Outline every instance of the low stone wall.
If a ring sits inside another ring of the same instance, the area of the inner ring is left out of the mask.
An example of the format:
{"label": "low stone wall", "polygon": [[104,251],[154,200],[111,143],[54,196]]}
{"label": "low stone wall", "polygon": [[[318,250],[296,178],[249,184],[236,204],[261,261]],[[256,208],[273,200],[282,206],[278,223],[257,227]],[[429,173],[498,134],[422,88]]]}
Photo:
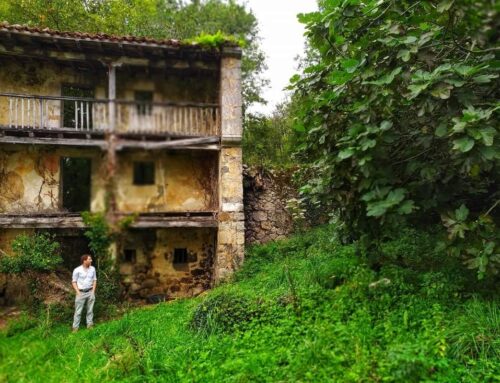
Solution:
{"label": "low stone wall", "polygon": [[247,244],[252,244],[265,243],[274,240],[283,239],[293,232],[293,225],[292,218],[286,207],[287,200],[296,197],[296,192],[292,186],[290,173],[271,171],[255,168],[244,167],[244,199],[245,221],[245,240]]}

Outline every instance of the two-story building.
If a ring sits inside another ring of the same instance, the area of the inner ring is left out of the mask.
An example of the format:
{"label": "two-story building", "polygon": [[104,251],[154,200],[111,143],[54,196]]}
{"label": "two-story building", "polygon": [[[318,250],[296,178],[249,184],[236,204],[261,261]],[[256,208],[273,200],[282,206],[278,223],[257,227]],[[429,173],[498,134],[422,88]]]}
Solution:
{"label": "two-story building", "polygon": [[165,294],[175,297],[196,294],[230,275],[244,259],[244,230],[241,151],[241,49],[228,43],[215,49],[176,41],[47,30],[3,23],[0,27],[0,248],[9,253],[11,240],[20,233],[47,230],[55,234],[62,246],[64,259],[68,266],[77,266],[80,254],[88,251],[81,211],[102,212],[111,220],[133,217],[132,223],[114,244],[113,249],[126,291],[130,296],[145,297],[155,294]]}

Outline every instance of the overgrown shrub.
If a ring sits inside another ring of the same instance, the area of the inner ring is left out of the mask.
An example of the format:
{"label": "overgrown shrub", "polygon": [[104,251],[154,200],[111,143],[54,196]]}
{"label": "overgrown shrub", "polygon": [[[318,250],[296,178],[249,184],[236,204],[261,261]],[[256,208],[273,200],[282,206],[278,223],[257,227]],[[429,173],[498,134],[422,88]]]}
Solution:
{"label": "overgrown shrub", "polygon": [[294,76],[291,81],[301,103],[294,128],[303,135],[296,157],[302,160],[302,196],[325,211],[338,216],[353,239],[367,238],[375,243],[383,238],[390,229],[405,223],[412,225],[442,224],[448,235],[447,253],[465,261],[467,267],[475,270],[479,280],[500,274],[500,125],[498,57],[498,8],[492,0],[392,1],[318,1],[318,11],[298,16],[305,25],[309,47],[308,56],[301,75]]}
{"label": "overgrown shrub", "polygon": [[[98,284],[97,293],[100,297],[96,302],[96,313],[103,312],[107,312],[107,306],[111,303],[117,303],[121,292],[120,282],[120,278],[111,258],[110,247],[113,241],[113,236],[116,235],[106,220],[104,214],[100,213],[83,212],[82,217],[84,222],[87,227],[84,234],[89,240],[89,246],[93,256],[96,258],[96,266],[98,274]],[[129,224],[130,218],[126,218],[121,224],[125,227]]]}
{"label": "overgrown shrub", "polygon": [[211,295],[197,306],[192,316],[190,324],[191,329],[204,334],[210,334],[220,332],[230,332],[242,327],[249,322],[259,316],[260,311],[258,305],[245,296],[236,293],[228,292],[222,292],[215,295]]}
{"label": "overgrown shrub", "polygon": [[12,247],[13,255],[6,255],[0,258],[0,272],[8,274],[18,274],[31,271],[47,272],[55,270],[57,266],[61,264],[63,260],[58,252],[60,245],[48,234],[43,233],[30,235],[24,234],[19,235],[12,241]]}

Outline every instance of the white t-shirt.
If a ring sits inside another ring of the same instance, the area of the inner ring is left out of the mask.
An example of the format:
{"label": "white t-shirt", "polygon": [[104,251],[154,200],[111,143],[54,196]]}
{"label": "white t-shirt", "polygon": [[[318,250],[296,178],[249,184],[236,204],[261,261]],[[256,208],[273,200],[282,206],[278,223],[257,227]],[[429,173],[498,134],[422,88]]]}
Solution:
{"label": "white t-shirt", "polygon": [[78,289],[83,290],[89,289],[93,287],[93,282],[97,280],[96,275],[96,269],[92,266],[87,267],[89,268],[85,268],[81,265],[74,269],[72,277],[72,282],[76,282]]}

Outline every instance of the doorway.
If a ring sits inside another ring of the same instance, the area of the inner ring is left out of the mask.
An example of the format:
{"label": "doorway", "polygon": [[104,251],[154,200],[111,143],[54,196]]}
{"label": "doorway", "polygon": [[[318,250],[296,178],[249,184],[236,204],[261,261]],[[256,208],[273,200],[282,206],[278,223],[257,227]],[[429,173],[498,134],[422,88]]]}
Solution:
{"label": "doorway", "polygon": [[62,157],[60,165],[61,173],[61,186],[62,208],[70,212],[80,212],[90,210],[91,190],[91,159],[78,157]]}

